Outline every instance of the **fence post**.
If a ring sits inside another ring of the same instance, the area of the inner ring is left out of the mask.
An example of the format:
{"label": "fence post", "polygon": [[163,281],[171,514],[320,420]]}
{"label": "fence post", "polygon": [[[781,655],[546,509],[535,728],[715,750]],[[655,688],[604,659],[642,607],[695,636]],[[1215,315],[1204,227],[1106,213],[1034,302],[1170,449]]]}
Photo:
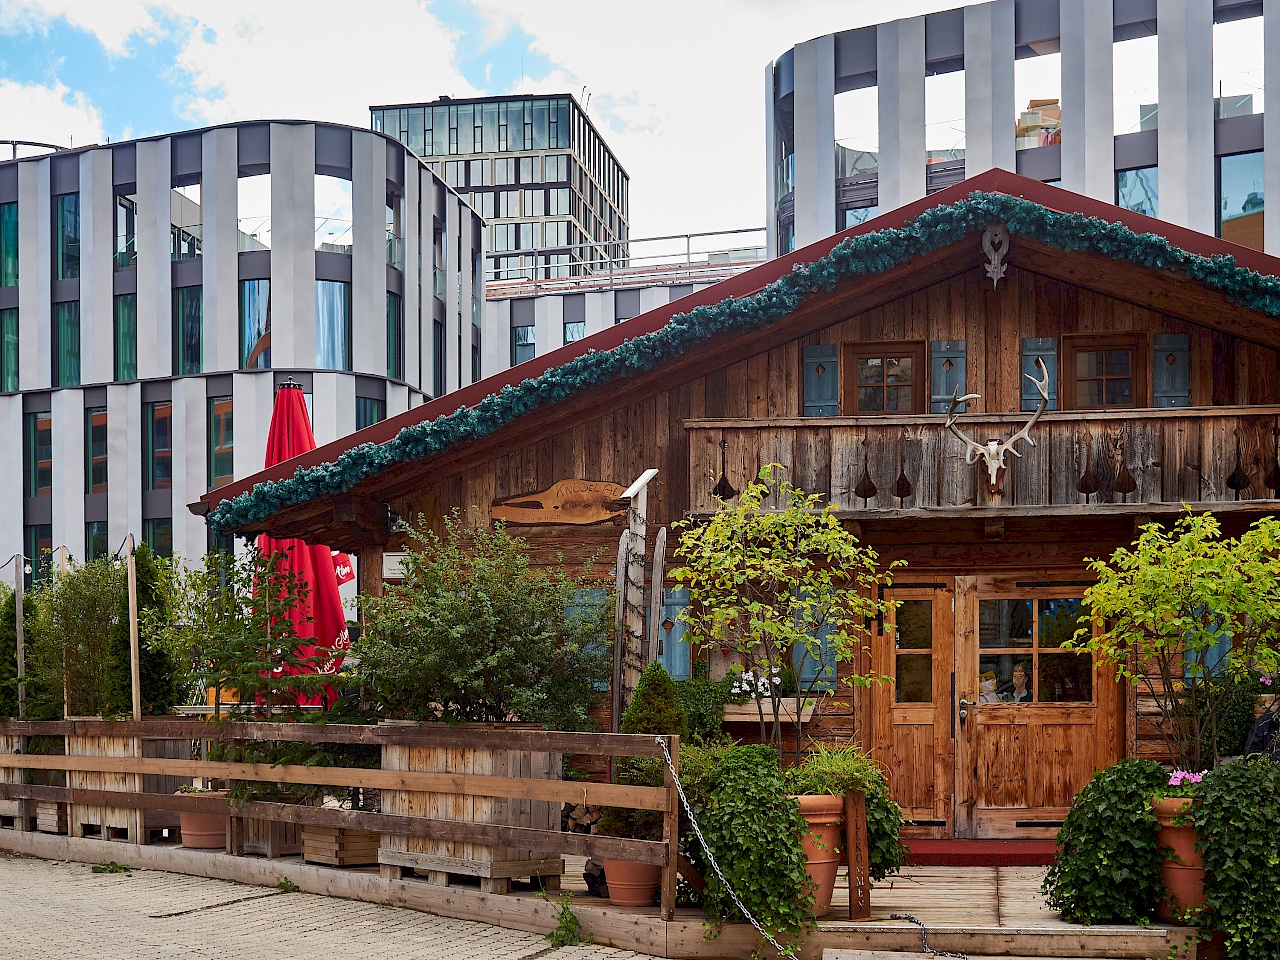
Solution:
{"label": "fence post", "polygon": [[673,920],[676,901],[677,875],[679,864],[679,819],[680,803],[676,783],[679,760],[679,736],[667,736],[672,765],[664,767],[664,785],[668,794],[663,825],[663,840],[667,845],[667,863],[663,868],[661,880],[661,906],[662,918],[666,921]]}
{"label": "fence post", "polygon": [[18,714],[20,719],[25,717],[26,686],[25,681],[25,652],[23,599],[25,583],[25,558],[20,552],[14,556],[15,566],[15,615],[16,651]]}

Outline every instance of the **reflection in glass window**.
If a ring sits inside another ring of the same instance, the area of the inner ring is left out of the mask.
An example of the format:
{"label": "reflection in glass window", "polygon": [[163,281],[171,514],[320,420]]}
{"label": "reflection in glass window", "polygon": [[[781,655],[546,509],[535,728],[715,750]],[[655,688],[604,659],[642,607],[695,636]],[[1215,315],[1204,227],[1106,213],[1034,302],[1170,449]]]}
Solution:
{"label": "reflection in glass window", "polygon": [[202,255],[202,227],[201,184],[198,182],[174,188],[171,192],[171,256],[174,261],[196,258]]}
{"label": "reflection in glass window", "polygon": [[78,300],[54,304],[53,343],[53,387],[78,386],[81,382],[80,305]]}
{"label": "reflection in glass window", "polygon": [[44,580],[51,571],[51,553],[53,548],[51,524],[34,524],[24,526],[24,540],[23,553],[28,558],[32,572],[25,577],[26,587],[30,588],[33,584]]}
{"label": "reflection in glass window", "polygon": [[1113,43],[1113,111],[1114,133],[1119,135],[1158,128],[1158,37],[1153,35]]}
{"label": "reflection in glass window", "polygon": [[351,181],[341,177],[317,174],[315,178],[315,246],[317,251],[350,255],[352,243],[352,202]]}
{"label": "reflection in glass window", "polygon": [[585,321],[569,321],[564,323],[564,344],[570,344],[586,337],[586,325]]}
{"label": "reflection in glass window", "polygon": [[[878,170],[878,87],[870,86],[847,91],[837,94],[834,101],[834,128],[836,144],[836,178],[866,179]],[[779,168],[775,171],[777,194],[780,198],[792,192],[794,181],[794,158],[789,149],[781,158]]]}
{"label": "reflection in glass window", "polygon": [[535,354],[535,327],[531,325],[512,326],[511,341],[511,365],[513,366],[534,358]]}
{"label": "reflection in glass window", "polygon": [[1016,149],[1020,150],[1061,143],[1061,53],[1055,53],[1015,59],[1014,66],[1015,107],[1020,110],[1016,118]]}
{"label": "reflection in glass window", "polygon": [[201,286],[177,287],[173,290],[172,345],[172,375],[179,376],[202,373],[202,352],[203,290]]}
{"label": "reflection in glass window", "polygon": [[316,365],[318,369],[350,370],[351,364],[350,284],[342,281],[316,280]]}
{"label": "reflection in glass window", "polygon": [[1007,600],[982,600],[979,605],[979,646],[983,648],[1031,647],[1033,634],[1032,600],[1011,599]]}
{"label": "reflection in glass window", "polygon": [[144,403],[144,490],[170,489],[172,483],[172,404],[168,401]]}
{"label": "reflection in glass window", "polygon": [[143,539],[159,557],[173,557],[172,518],[150,518],[143,521]]}
{"label": "reflection in glass window", "polygon": [[1120,207],[1152,217],[1159,216],[1158,191],[1158,166],[1116,171],[1116,204]]}
{"label": "reflection in glass window", "polygon": [[114,300],[114,379],[118,381],[137,380],[137,293],[115,295]]}
{"label": "reflection in glass window", "polygon": [[58,280],[78,278],[80,274],[80,218],[78,193],[69,193],[53,197],[53,214],[54,224],[53,279]]}
{"label": "reflection in glass window", "polygon": [[962,159],[965,155],[966,134],[965,115],[965,71],[959,70],[926,76],[924,84],[925,92],[925,142],[927,163],[931,163]]}
{"label": "reflection in glass window", "polygon": [[229,396],[208,398],[208,482],[211,489],[230,483],[234,478],[234,417],[233,398]]}
{"label": "reflection in glass window", "polygon": [[878,204],[864,207],[847,209],[844,212],[844,229],[859,225],[878,216],[879,212]]}
{"label": "reflection in glass window", "polygon": [[1131,407],[1135,405],[1133,386],[1134,380],[1133,352],[1128,349],[1108,349],[1084,350],[1076,349],[1075,354],[1075,408]]}
{"label": "reflection in glass window", "polygon": [[239,313],[240,329],[240,369],[269,369],[271,365],[271,332],[270,281],[266,279],[240,281]]}
{"label": "reflection in glass window", "polygon": [[1213,90],[1215,94],[1215,119],[1264,113],[1264,70],[1263,19],[1261,16],[1213,24]]}
{"label": "reflection in glass window", "polygon": [[1264,190],[1263,151],[1218,157],[1218,212],[1217,235],[1224,239],[1259,251],[1263,250],[1264,228]]}
{"label": "reflection in glass window", "polygon": [[[24,495],[29,498],[52,496],[52,418],[49,412],[35,412],[24,414],[24,449],[23,453]],[[35,556],[29,552],[27,556]]]}
{"label": "reflection in glass window", "polygon": [[13,392],[19,390],[19,335],[18,312],[16,308],[0,310],[0,392]]}
{"label": "reflection in glass window", "polygon": [[108,526],[107,521],[88,521],[85,525],[85,561],[91,561],[107,557],[110,552],[108,544]]}
{"label": "reflection in glass window", "polygon": [[85,494],[107,493],[108,489],[107,407],[91,407],[85,409]]}
{"label": "reflection in glass window", "polygon": [[0,287],[18,285],[18,204],[14,202],[0,204]]}
{"label": "reflection in glass window", "polygon": [[357,397],[355,410],[356,420],[356,429],[359,430],[380,422],[384,419],[383,406],[383,401],[377,398]]}
{"label": "reflection in glass window", "polygon": [[978,666],[978,703],[1055,703],[1092,701],[1093,662],[1090,655],[1059,650],[1062,645],[1073,638],[1078,629],[1089,627],[1088,609],[1080,598],[1018,598],[979,600],[979,637],[982,650]]}
{"label": "reflection in glass window", "polygon": [[933,602],[927,599],[900,600],[894,614],[895,668],[895,698],[897,702],[933,702],[932,626]]}
{"label": "reflection in glass window", "polygon": [[251,176],[240,176],[237,182],[237,247],[239,252],[261,251],[271,249],[271,174],[265,173]]}
{"label": "reflection in glass window", "polygon": [[404,380],[405,346],[404,322],[401,307],[401,300],[398,294],[386,292],[386,338],[387,360],[387,376],[392,379]]}
{"label": "reflection in glass window", "polygon": [[137,208],[135,196],[116,195],[115,215],[116,219],[115,230],[114,269],[121,270],[135,265],[137,256],[136,244]]}

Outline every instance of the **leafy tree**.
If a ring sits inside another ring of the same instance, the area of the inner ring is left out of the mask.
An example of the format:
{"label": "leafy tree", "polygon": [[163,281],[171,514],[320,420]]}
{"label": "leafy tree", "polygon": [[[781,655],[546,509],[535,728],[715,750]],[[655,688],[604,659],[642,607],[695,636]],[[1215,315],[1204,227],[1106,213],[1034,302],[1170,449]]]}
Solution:
{"label": "leafy tree", "polygon": [[[681,529],[678,557],[682,565],[671,576],[690,590],[691,605],[680,617],[689,626],[689,642],[704,649],[720,646],[740,655],[746,671],[768,683],[792,666],[794,656],[816,665],[811,681],[798,680],[795,696],[795,756],[799,758],[803,740],[801,712],[805,700],[815,694],[821,681],[835,678],[838,664],[856,664],[871,638],[866,625],[888,609],[890,602],[881,599],[882,588],[890,585],[897,561],[882,569],[877,552],[861,543],[839,520],[834,506],[774,476],[780,465],[770,463],[741,494],[736,505],[720,499],[717,512],[706,522],[680,521],[675,526]],[[782,699],[780,695],[757,698],[761,739],[781,749]],[[855,673],[840,679],[846,684],[870,685],[872,677]],[[771,710],[772,728],[766,725],[766,703]]]}
{"label": "leafy tree", "polygon": [[443,536],[424,529],[413,534],[418,545],[407,553],[402,583],[388,587],[381,598],[366,598],[366,627],[354,648],[367,695],[389,716],[420,720],[442,719],[448,722],[496,722],[515,720],[539,723],[550,729],[581,730],[595,726],[588,713],[598,698],[597,686],[608,680],[612,663],[612,621],[608,604],[582,604],[583,592],[593,587],[587,567],[576,577],[559,566],[538,569],[531,564],[526,542],[508,533],[504,527],[466,529],[456,511],[444,520]]}
{"label": "leafy tree", "polygon": [[[135,549],[138,614],[140,624],[139,661],[142,712],[146,715],[168,714],[179,698],[178,683],[178,664],[173,650],[157,638],[144,637],[141,626],[149,617],[152,621],[167,618],[167,599],[164,589],[164,559],[158,558],[146,542],[139,542]],[[107,672],[106,710],[118,714],[132,713],[132,697],[129,602],[127,589],[118,598],[116,617],[109,635],[109,660]]]}
{"label": "leafy tree", "polygon": [[1239,538],[1224,537],[1218,520],[1209,513],[1198,516],[1187,513],[1168,529],[1155,522],[1145,525],[1132,547],[1117,549],[1109,560],[1090,561],[1098,582],[1086,590],[1085,600],[1104,628],[1094,636],[1088,626],[1079,628],[1069,646],[1094,652],[1102,662],[1115,666],[1119,675],[1140,686],[1159,707],[1158,727],[1173,760],[1180,769],[1195,771],[1214,765],[1223,728],[1237,698],[1232,684],[1214,682],[1214,677],[1248,678],[1280,669],[1280,521],[1268,516],[1257,521]]}

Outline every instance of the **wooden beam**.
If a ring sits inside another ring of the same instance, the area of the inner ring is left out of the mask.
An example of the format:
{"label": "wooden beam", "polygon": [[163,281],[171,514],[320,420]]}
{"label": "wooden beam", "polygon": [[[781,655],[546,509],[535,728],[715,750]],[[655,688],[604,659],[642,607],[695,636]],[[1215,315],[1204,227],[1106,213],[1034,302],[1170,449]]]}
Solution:
{"label": "wooden beam", "polygon": [[[799,428],[829,428],[833,427],[872,428],[926,426],[942,429],[942,418],[936,414],[904,414],[887,418],[883,416],[805,418],[795,417],[763,418],[694,418],[681,421],[686,430],[699,430]],[[1047,411],[1041,418],[1041,425],[1068,422],[1133,421],[1241,418],[1258,416],[1265,417],[1280,417],[1280,405],[1262,405],[1224,406],[1113,410]],[[1027,421],[1027,413],[976,413],[963,415],[962,424],[1021,426]]]}

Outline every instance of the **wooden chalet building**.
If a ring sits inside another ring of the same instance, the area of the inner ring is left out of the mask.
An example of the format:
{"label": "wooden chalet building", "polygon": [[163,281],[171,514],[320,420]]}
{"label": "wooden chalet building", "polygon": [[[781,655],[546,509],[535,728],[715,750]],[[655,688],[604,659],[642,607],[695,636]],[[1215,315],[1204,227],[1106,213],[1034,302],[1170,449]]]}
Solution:
{"label": "wooden chalet building", "polygon": [[[908,565],[898,578],[898,641],[877,635],[870,667],[896,680],[853,695],[843,686],[819,704],[815,735],[858,739],[883,759],[917,836],[972,838],[1052,837],[1073,796],[1096,770],[1123,756],[1159,752],[1127,688],[1080,656],[1056,650],[1088,579],[1084,561],[1130,543],[1139,524],[1190,509],[1217,511],[1231,532],[1277,507],[1277,355],[1280,333],[1280,260],[1005,172],[992,171],[211,494],[196,505],[216,531],[298,536],[358,554],[363,590],[379,590],[383,551],[401,548],[387,516],[439,515],[457,507],[480,522],[508,515],[541,558],[613,556],[626,518],[607,503],[649,467],[659,471],[648,489],[648,529],[714,510],[713,491],[722,475],[739,491],[766,462],[784,463],[797,486],[827,495],[861,539]],[[1034,416],[1042,397],[1029,374],[1045,381],[1046,409],[993,481],[981,455],[946,424],[953,395],[973,394],[954,427],[979,444],[1011,438]],[[566,524],[555,506],[576,497],[599,508]],[[678,637],[667,636],[662,656],[677,673],[688,668]]]}

